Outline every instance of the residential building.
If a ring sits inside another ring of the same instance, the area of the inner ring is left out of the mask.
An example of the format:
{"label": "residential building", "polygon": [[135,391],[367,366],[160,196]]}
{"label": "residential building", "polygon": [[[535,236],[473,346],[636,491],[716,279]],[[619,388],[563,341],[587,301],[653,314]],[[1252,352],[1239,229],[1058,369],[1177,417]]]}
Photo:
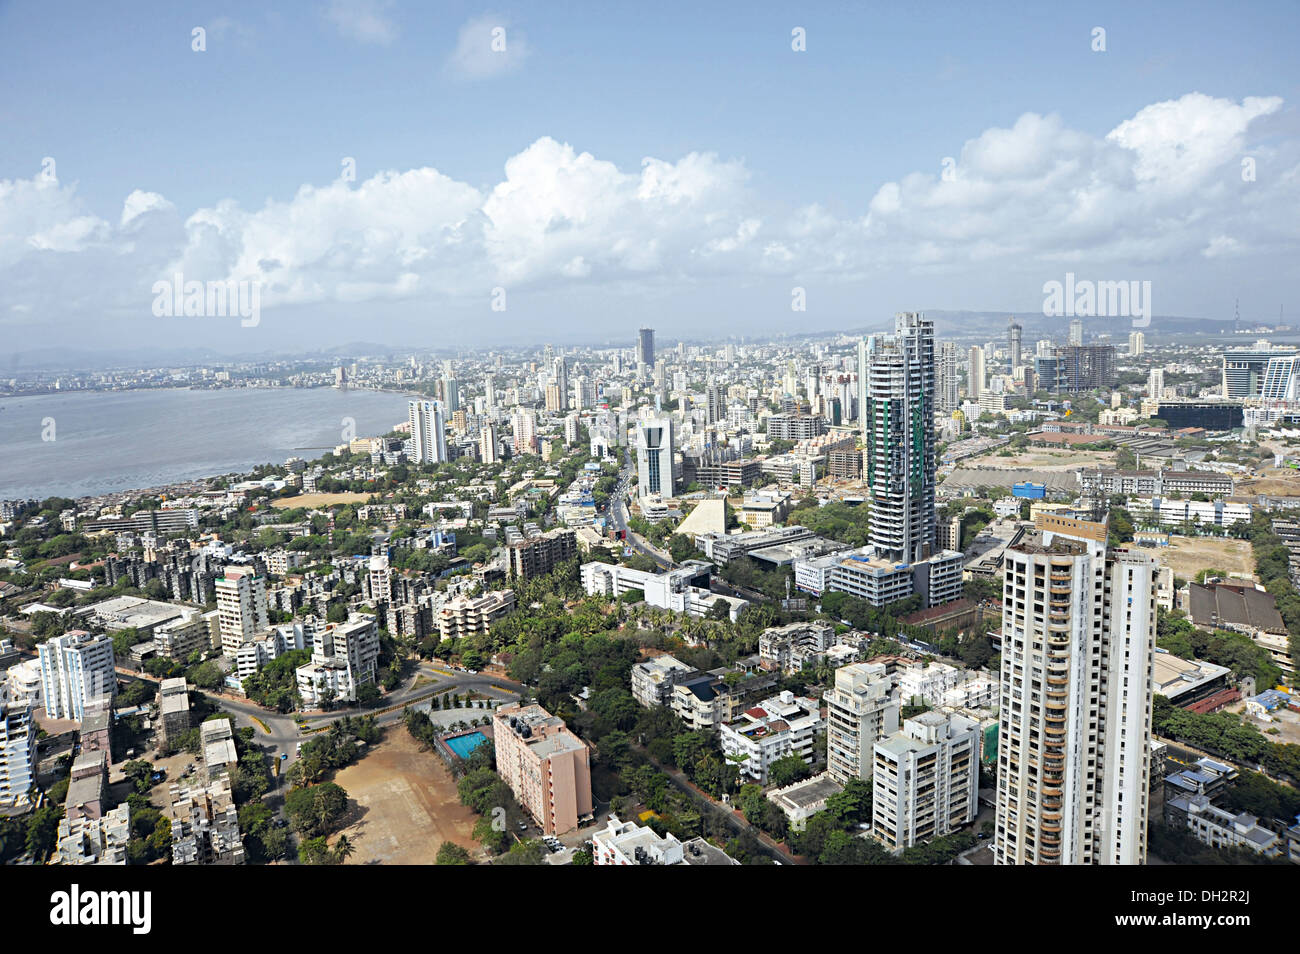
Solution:
{"label": "residential building", "polygon": [[216,593],[223,654],[233,658],[241,645],[251,640],[269,628],[265,582],[264,578],[256,575],[252,568],[231,566],[226,568],[224,575],[216,581]]}
{"label": "residential building", "polygon": [[634,697],[645,708],[670,705],[674,686],[679,680],[699,672],[692,667],[681,662],[671,655],[662,654],[633,665],[630,672],[631,690]]}
{"label": "residential building", "polygon": [[0,808],[10,809],[28,804],[29,793],[35,781],[36,759],[36,725],[32,717],[32,706],[25,700],[16,700],[7,696],[4,687],[0,685]]}
{"label": "residential building", "polygon": [[836,669],[834,685],[823,694],[827,710],[827,771],[841,785],[854,778],[867,779],[872,777],[874,762],[873,748],[876,741],[896,731],[899,727],[900,707],[886,666],[880,663],[856,663]]}
{"label": "residential building", "polygon": [[592,812],[589,754],[586,744],[567,729],[563,721],[535,704],[525,706],[517,703],[498,708],[493,715],[493,732],[498,772],[546,835],[563,834],[576,828],[581,820]]}
{"label": "residential building", "polygon": [[871,335],[861,349],[864,401],[863,413],[865,482],[871,511],[870,540],[886,557],[906,562],[922,561],[932,555],[935,535],[934,346],[933,323],[914,313],[901,313],[896,319],[894,335]]}
{"label": "residential building", "polygon": [[1286,852],[1286,843],[1279,835],[1260,825],[1258,817],[1245,813],[1234,813],[1215,806],[1207,795],[1177,796],[1166,803],[1166,813],[1174,818],[1183,820],[1186,827],[1197,840],[1212,847],[1246,849],[1269,858],[1281,858]]}
{"label": "residential building", "polygon": [[314,634],[311,662],[296,669],[297,686],[304,708],[316,709],[331,701],[355,702],[358,687],[376,682],[379,651],[378,631],[375,617],[358,615],[341,624],[332,624]]}
{"label": "residential building", "polygon": [[408,417],[410,428],[412,447],[411,459],[417,463],[442,463],[448,460],[443,406],[441,402],[428,400],[413,400],[408,403]]}
{"label": "residential building", "polygon": [[511,576],[525,580],[551,572],[557,565],[577,555],[577,543],[574,529],[560,528],[511,544],[507,547],[509,572]]}
{"label": "residential building", "polygon": [[1145,860],[1148,811],[1156,588],[1156,563],[1138,552],[1106,550],[1107,525],[1040,513],[1033,530],[1005,551],[998,782],[994,855],[998,864],[1142,864]]}
{"label": "residential building", "polygon": [[160,729],[162,737],[162,748],[175,747],[177,739],[191,728],[191,718],[187,680],[182,677],[161,680],[159,694],[160,718]]}
{"label": "residential building", "polygon": [[474,634],[490,632],[492,624],[511,612],[515,607],[515,595],[512,589],[487,592],[480,596],[471,598],[461,594],[442,604],[437,617],[439,632],[442,640],[453,639]]}
{"label": "residential building", "polygon": [[42,691],[47,717],[83,721],[88,708],[111,702],[117,691],[112,638],[106,635],[94,635],[82,630],[73,630],[45,641],[37,646],[41,672]]}
{"label": "residential building", "polygon": [[778,695],[765,700],[741,712],[737,718],[720,726],[720,740],[724,756],[738,764],[742,776],[766,785],[768,770],[772,763],[783,757],[795,755],[812,765],[814,739],[826,723],[820,714],[818,700],[806,697],[796,697],[791,691],[783,691]]}
{"label": "residential building", "polygon": [[64,818],[58,823],[57,844],[50,863],[68,865],[126,865],[128,844],[131,836],[129,805],[124,804],[95,819],[88,817]]}
{"label": "residential building", "polygon": [[785,626],[766,629],[759,637],[758,652],[763,668],[788,673],[798,673],[806,663],[815,660],[835,643],[835,629],[831,624],[814,622],[795,622]]}
{"label": "residential building", "polygon": [[978,812],[980,726],[977,722],[959,715],[930,711],[905,720],[901,730],[874,744],[872,835],[891,851],[899,851],[951,833],[973,822]]}

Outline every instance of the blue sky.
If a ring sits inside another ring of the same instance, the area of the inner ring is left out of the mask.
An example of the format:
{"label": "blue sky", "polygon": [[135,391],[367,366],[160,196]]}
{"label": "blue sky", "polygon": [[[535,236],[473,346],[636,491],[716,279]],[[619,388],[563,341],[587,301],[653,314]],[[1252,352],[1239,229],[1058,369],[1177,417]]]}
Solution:
{"label": "blue sky", "polygon": [[[262,280],[264,319],[238,348],[280,347],[310,331],[322,342],[389,339],[421,346],[476,336],[528,338],[541,324],[560,336],[645,320],[682,335],[709,321],[721,333],[763,333],[789,324],[790,287],[808,287],[807,328],[855,327],[903,308],[1026,309],[1039,305],[1041,284],[1075,266],[1103,278],[1152,278],[1158,312],[1218,317],[1235,296],[1263,316],[1296,297],[1296,226],[1300,4],[1031,5],[765,4],[422,4],[324,1],[271,10],[260,4],[2,4],[0,24],[0,206],[0,326],[29,341],[52,328],[84,331],[88,340],[150,329],[148,284],[180,264],[197,280]],[[334,196],[327,216],[297,197],[301,188],[329,189],[344,157],[356,158],[356,188],[385,171],[433,170],[457,185],[376,183],[374,200]],[[215,320],[168,327],[167,334],[206,343],[227,339],[232,325]],[[670,163],[674,186],[647,208],[644,158]],[[45,156],[57,160],[57,187],[26,192],[12,184],[38,177]],[[395,218],[426,203],[437,235]],[[963,194],[940,184],[942,158],[956,157]],[[1243,193],[1236,164],[1247,153],[1259,159],[1258,176]],[[522,185],[490,204],[515,156]],[[1161,159],[1195,152],[1208,143],[1188,176]],[[293,229],[338,229],[333,241],[304,244]],[[506,312],[483,312],[494,287],[512,293]],[[124,222],[123,201],[138,190],[144,214]],[[491,27],[505,29],[506,53],[486,49]],[[689,156],[714,157],[689,176],[680,164]],[[791,50],[792,28],[805,28],[807,51]],[[206,28],[206,51],[191,50],[193,27]],[[1106,52],[1090,49],[1096,26],[1106,29]],[[1137,119],[1128,137],[1106,139],[1122,122]],[[901,203],[887,202],[889,183],[901,183]],[[552,203],[557,180],[575,193]],[[1026,113],[1051,122],[1016,125]],[[388,228],[393,241],[367,242]]]}

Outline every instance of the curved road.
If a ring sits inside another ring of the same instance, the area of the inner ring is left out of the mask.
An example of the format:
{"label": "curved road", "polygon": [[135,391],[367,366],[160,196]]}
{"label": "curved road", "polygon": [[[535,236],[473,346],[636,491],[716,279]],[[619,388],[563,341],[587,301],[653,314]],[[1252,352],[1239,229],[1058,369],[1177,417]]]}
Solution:
{"label": "curved road", "polygon": [[610,512],[615,528],[625,532],[625,543],[654,562],[663,569],[673,569],[676,565],[668,555],[658,550],[628,527],[627,522],[626,499],[630,491],[632,469],[631,452],[625,450],[625,466],[620,472],[620,483],[610,504]]}

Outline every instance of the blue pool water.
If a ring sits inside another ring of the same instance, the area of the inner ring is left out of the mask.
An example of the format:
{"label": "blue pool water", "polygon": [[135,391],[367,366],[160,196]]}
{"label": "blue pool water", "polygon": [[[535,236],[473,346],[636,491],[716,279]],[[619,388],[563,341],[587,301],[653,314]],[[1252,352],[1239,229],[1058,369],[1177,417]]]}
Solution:
{"label": "blue pool water", "polygon": [[472,752],[480,745],[487,742],[487,738],[482,732],[476,731],[445,740],[448,746],[460,759],[467,759]]}

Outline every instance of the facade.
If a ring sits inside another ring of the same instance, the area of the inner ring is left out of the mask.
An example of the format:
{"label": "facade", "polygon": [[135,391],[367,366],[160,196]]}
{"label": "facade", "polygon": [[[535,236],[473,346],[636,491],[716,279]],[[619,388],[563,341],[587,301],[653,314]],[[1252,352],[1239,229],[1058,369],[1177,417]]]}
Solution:
{"label": "facade", "polygon": [[923,560],[931,555],[935,533],[935,450],[934,431],[935,365],[933,323],[912,312],[897,315],[894,335],[871,335],[861,350],[864,362],[859,371],[865,377],[863,419],[865,481],[871,510],[870,541],[886,556],[908,562]]}
{"label": "facade", "polygon": [[641,422],[637,424],[638,497],[655,496],[672,497],[675,490],[673,470],[673,424],[670,418],[659,418]]}
{"label": "facade", "polygon": [[256,575],[251,568],[226,567],[225,574],[215,582],[223,653],[233,659],[240,646],[267,630],[270,626],[267,611],[265,579]]}
{"label": "facade", "polygon": [[312,660],[296,670],[297,687],[305,708],[319,708],[328,701],[350,702],[357,700],[356,691],[360,686],[375,683],[379,650],[378,631],[375,618],[363,615],[350,618],[346,623],[330,625],[314,634]]}
{"label": "facade", "polygon": [[1080,344],[1054,348],[1051,356],[1036,358],[1035,371],[1040,388],[1057,393],[1071,393],[1112,386],[1115,380],[1116,350],[1112,345],[1084,345]]}
{"label": "facade", "polygon": [[994,855],[998,864],[1140,864],[1145,862],[1148,803],[1157,565],[1147,556],[1122,550],[1106,552],[1106,525],[1039,514],[1035,531],[1005,552],[998,785]]}
{"label": "facade", "polygon": [[54,719],[84,720],[88,708],[110,702],[117,692],[112,639],[106,635],[94,635],[78,629],[47,640],[37,647],[41,670],[42,693],[47,716]]}
{"label": "facade", "polygon": [[58,823],[57,844],[51,863],[67,865],[127,865],[127,848],[131,835],[129,806],[124,804],[106,813],[102,818],[79,817],[74,819],[64,818]]}
{"label": "facade", "polygon": [[159,700],[162,738],[164,747],[174,746],[176,740],[191,728],[191,718],[187,680],[183,677],[161,680],[159,694]]}
{"label": "facade", "polygon": [[938,362],[936,366],[936,411],[941,414],[949,414],[960,406],[960,397],[957,367],[957,356],[955,342],[945,341],[940,346]]}
{"label": "facade", "polygon": [[550,714],[536,704],[524,706],[517,703],[497,708],[493,717],[494,740],[498,771],[520,802],[547,835],[557,835],[572,831],[593,809],[590,782],[589,751],[585,743],[566,728],[563,720]]}
{"label": "facade", "polygon": [[578,551],[575,532],[571,529],[558,529],[512,544],[508,548],[508,562],[510,575],[525,580],[551,572],[558,564],[576,556]]}
{"label": "facade", "polygon": [[893,692],[892,681],[885,666],[880,663],[856,663],[836,669],[834,686],[824,693],[823,700],[827,709],[827,769],[830,776],[841,785],[854,778],[867,779],[872,777],[874,762],[873,750],[876,741],[896,731],[899,725],[900,705]]}
{"label": "facade", "polygon": [[796,755],[812,765],[815,735],[825,726],[816,698],[795,697],[792,692],[784,691],[745,710],[733,721],[720,726],[720,742],[725,756],[739,765],[741,775],[766,785],[768,770],[772,763],[783,757]]}
{"label": "facade", "polygon": [[507,589],[488,593],[472,598],[460,595],[444,603],[438,613],[438,627],[442,639],[454,639],[474,634],[490,632],[492,623],[511,612],[515,606],[515,596],[513,590]]}
{"label": "facade", "polygon": [[648,605],[703,618],[720,602],[727,604],[729,617],[734,622],[746,604],[744,600],[712,593],[707,586],[712,566],[702,561],[687,561],[677,568],[657,573],[613,564],[594,562],[581,565],[581,577],[585,592],[618,598],[630,592],[641,591],[644,600]]}
{"label": "facade", "polygon": [[663,654],[633,665],[630,675],[632,695],[643,707],[652,708],[670,704],[674,685],[680,680],[697,672],[693,667],[681,662],[671,655]]}
{"label": "facade", "polygon": [[[869,549],[838,555],[826,570],[829,575],[826,589],[845,592],[879,606],[909,597],[915,593],[922,596],[922,605],[927,608],[960,598],[962,591],[962,563],[964,556],[958,551],[940,551],[917,563],[899,562],[883,558]],[[805,571],[805,579],[814,583],[809,571]]]}
{"label": "facade", "polygon": [[441,463],[447,460],[447,451],[443,405],[440,401],[416,400],[408,402],[408,419],[410,426],[412,449],[411,459],[417,463]]}
{"label": "facade", "polygon": [[930,711],[905,721],[900,731],[874,744],[873,803],[872,835],[888,849],[898,851],[953,832],[974,821],[978,811],[980,724],[963,716]]}
{"label": "facade", "polygon": [[36,758],[36,725],[32,718],[31,707],[27,702],[7,698],[0,686],[0,806],[7,808],[28,804],[28,794],[35,780]]}

